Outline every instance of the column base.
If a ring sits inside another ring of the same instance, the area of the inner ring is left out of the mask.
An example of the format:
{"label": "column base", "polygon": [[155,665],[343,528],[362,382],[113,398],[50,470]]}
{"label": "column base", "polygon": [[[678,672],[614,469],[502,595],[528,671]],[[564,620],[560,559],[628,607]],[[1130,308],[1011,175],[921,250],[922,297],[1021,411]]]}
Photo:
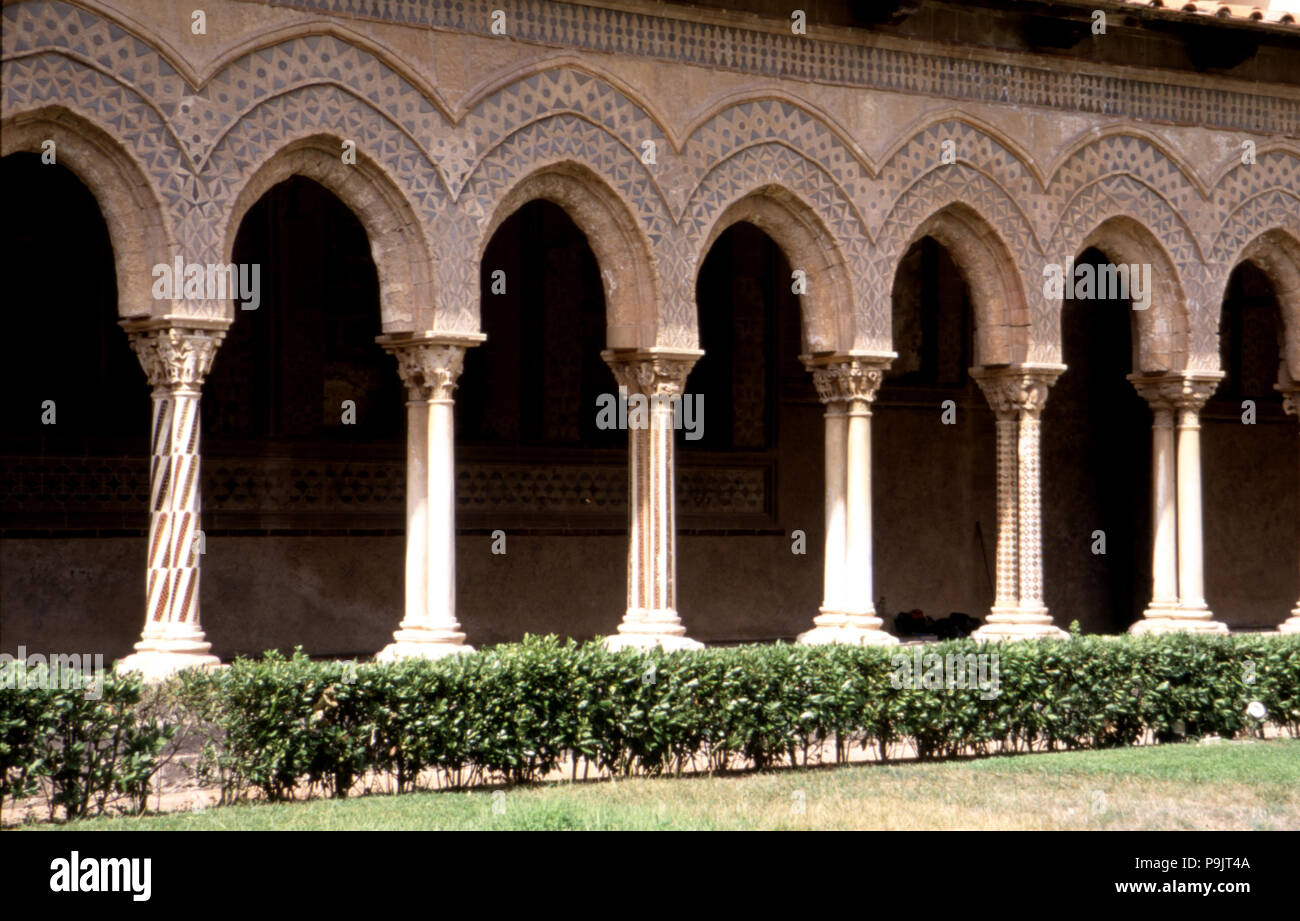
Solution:
{"label": "column base", "polygon": [[1279,625],[1278,632],[1282,634],[1300,634],[1300,604],[1292,611],[1288,620]]}
{"label": "column base", "polygon": [[1011,610],[995,608],[991,610],[986,623],[971,634],[971,638],[978,641],[998,642],[1031,639],[1065,639],[1069,637],[1068,633],[1056,626],[1045,608],[1036,610],[1017,609]]}
{"label": "column base", "polygon": [[1203,609],[1199,612],[1187,609],[1147,609],[1142,619],[1133,624],[1128,631],[1130,635],[1160,635],[1174,633],[1193,633],[1219,635],[1228,635],[1228,630],[1226,625],[1213,619],[1208,609]]}
{"label": "column base", "polygon": [[401,659],[414,658],[435,659],[450,655],[474,652],[474,647],[464,644],[465,634],[454,630],[412,629],[400,629],[394,633],[394,641],[375,655],[375,662],[393,662]]}
{"label": "column base", "polygon": [[605,638],[604,643],[608,649],[615,651],[628,648],[645,649],[662,648],[667,651],[704,649],[704,645],[685,636],[685,629],[674,610],[639,610],[627,612],[616,634]]}
{"label": "column base", "polygon": [[823,610],[814,620],[814,628],[797,636],[798,644],[809,645],[843,644],[848,645],[898,645],[899,639],[883,629],[883,620],[873,613],[851,613],[831,612]]}
{"label": "column base", "polygon": [[179,631],[173,631],[154,636],[146,636],[134,646],[135,652],[115,663],[114,670],[118,672],[139,672],[146,682],[154,682],[163,680],[179,671],[190,668],[214,668],[221,664],[219,658],[210,654],[211,644],[205,640],[202,630],[186,629]]}

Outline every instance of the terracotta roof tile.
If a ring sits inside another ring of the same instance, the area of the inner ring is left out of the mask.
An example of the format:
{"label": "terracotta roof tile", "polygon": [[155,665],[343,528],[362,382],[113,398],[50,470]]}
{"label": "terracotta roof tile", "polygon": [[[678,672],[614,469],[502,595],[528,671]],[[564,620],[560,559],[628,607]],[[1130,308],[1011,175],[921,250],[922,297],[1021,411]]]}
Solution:
{"label": "terracotta roof tile", "polygon": [[1137,6],[1161,9],[1173,14],[1187,13],[1232,20],[1244,23],[1259,23],[1267,25],[1297,26],[1297,12],[1279,7],[1289,7],[1291,3],[1235,4],[1216,2],[1181,2],[1173,0],[1117,0],[1127,6]]}

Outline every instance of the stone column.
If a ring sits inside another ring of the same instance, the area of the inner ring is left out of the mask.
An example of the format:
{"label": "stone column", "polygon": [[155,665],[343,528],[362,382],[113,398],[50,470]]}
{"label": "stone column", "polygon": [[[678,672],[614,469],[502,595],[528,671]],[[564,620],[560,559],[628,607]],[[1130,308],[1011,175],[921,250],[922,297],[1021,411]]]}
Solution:
{"label": "stone column", "polygon": [[[1214,620],[1204,598],[1199,428],[1199,412],[1224,375],[1220,372],[1182,372],[1150,377],[1130,375],[1137,389],[1151,403],[1155,417],[1153,428],[1153,505],[1155,532],[1153,536],[1153,599],[1142,619],[1131,627],[1129,633],[1203,632],[1227,633],[1226,625]],[[1170,559],[1174,554],[1168,544],[1176,543],[1177,601],[1171,610]],[[1176,420],[1176,447],[1172,448],[1165,418]],[[1169,512],[1170,492],[1177,511]],[[1169,468],[1171,455],[1174,484],[1170,482]]]}
{"label": "stone column", "polygon": [[[1152,559],[1153,565],[1152,596],[1143,616],[1144,620],[1161,621],[1175,617],[1178,604],[1178,561],[1176,496],[1177,492],[1174,421],[1176,397],[1181,388],[1181,382],[1145,379],[1140,375],[1129,375],[1130,379],[1141,396],[1149,403],[1153,416],[1152,441]],[[1146,632],[1139,621],[1129,632]]]}
{"label": "stone column", "polygon": [[812,373],[819,396],[824,405],[824,511],[826,532],[824,542],[824,592],[822,605],[813,620],[814,627],[798,636],[798,643],[809,644],[856,641],[847,628],[848,621],[843,602],[846,574],[847,513],[846,506],[847,482],[847,417],[844,404],[834,380],[836,372],[816,365],[808,356],[803,356],[806,366]]}
{"label": "stone column", "polygon": [[409,657],[435,658],[450,654],[471,651],[455,615],[455,507],[453,393],[463,366],[465,350],[484,340],[484,335],[428,335],[422,336],[398,335],[378,337],[377,341],[397,358],[398,371],[407,389],[408,440],[407,455],[407,532],[404,615],[392,642],[375,656],[379,662]]}
{"label": "stone column", "polygon": [[[1051,619],[1043,599],[1041,531],[1040,418],[1051,386],[1065,369],[1061,364],[1022,364],[999,369],[975,369],[971,372],[989,400],[998,421],[998,585],[994,605],[984,625],[975,632],[976,639],[997,640],[1067,636]],[[1012,571],[1015,575],[1015,604],[1011,604]]]}
{"label": "stone column", "polygon": [[[702,648],[699,643],[686,637],[676,606],[674,408],[683,394],[688,373],[703,352],[699,350],[647,349],[608,350],[601,353],[621,388],[626,388],[628,402],[629,470],[629,496],[628,608],[616,634],[605,641],[613,649],[631,647],[677,649]],[[634,427],[636,403],[647,407],[648,428]]]}
{"label": "stone column", "polygon": [[1016,614],[1019,610],[1019,564],[1018,560],[1019,526],[1018,460],[1019,454],[1019,412],[1013,399],[1019,388],[1007,386],[1006,378],[979,368],[970,371],[995,413],[997,496],[996,581],[994,604],[990,611],[990,618]]}
{"label": "stone column", "polygon": [[184,668],[219,665],[200,623],[200,389],[228,325],[225,321],[179,320],[124,321],[122,325],[153,389],[146,622],[135,652],[117,663],[117,670],[139,672],[148,680],[157,680]]}
{"label": "stone column", "polygon": [[883,622],[873,605],[870,407],[893,356],[844,352],[804,357],[805,364],[813,373],[816,387],[826,407],[826,556],[824,564],[825,596],[813,629],[799,636],[800,643],[894,644],[898,640],[883,629]]}
{"label": "stone column", "polygon": [[[1289,386],[1275,385],[1283,394],[1285,411],[1300,418],[1300,383],[1293,383]],[[1300,633],[1300,601],[1297,601],[1296,605],[1292,610],[1289,618],[1279,626],[1279,633]]]}

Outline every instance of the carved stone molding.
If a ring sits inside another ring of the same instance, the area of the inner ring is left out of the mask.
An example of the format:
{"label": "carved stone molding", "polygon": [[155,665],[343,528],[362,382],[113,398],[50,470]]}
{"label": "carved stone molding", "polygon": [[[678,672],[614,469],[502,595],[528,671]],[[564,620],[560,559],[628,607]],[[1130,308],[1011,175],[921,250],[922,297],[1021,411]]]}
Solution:
{"label": "carved stone molding", "polygon": [[157,388],[198,392],[211,368],[217,350],[225,334],[224,325],[162,325],[127,321],[122,324],[127,333],[130,346],[135,351],[152,387]]}

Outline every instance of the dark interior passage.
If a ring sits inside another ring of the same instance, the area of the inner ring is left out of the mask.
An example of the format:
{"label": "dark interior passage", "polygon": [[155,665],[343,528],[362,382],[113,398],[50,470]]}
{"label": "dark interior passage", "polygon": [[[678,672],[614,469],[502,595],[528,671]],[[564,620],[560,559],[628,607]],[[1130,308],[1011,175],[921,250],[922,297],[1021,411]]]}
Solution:
{"label": "dark interior passage", "polygon": [[[1064,361],[1068,368],[1051,389],[1043,416],[1042,464],[1043,478],[1043,546],[1046,602],[1056,622],[1064,628],[1077,619],[1086,631],[1122,632],[1143,613],[1151,593],[1151,413],[1127,377],[1133,369],[1135,329],[1128,300],[1066,300],[1061,319]],[[1111,261],[1097,249],[1088,249],[1075,263],[1101,265]],[[1093,553],[1097,531],[1104,533],[1105,553]]]}

